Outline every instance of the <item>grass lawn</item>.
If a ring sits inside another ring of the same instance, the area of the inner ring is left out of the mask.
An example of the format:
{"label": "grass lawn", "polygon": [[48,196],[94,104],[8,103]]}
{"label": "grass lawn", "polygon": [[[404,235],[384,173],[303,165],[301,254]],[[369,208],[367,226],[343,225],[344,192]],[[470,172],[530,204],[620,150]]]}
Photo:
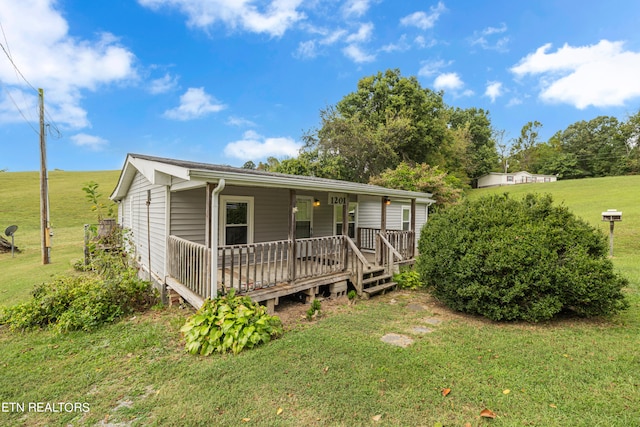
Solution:
{"label": "grass lawn", "polygon": [[[329,315],[313,323],[299,323],[278,340],[236,356],[195,357],[184,353],[179,330],[189,312],[175,308],[150,311],[91,332],[55,335],[47,330],[18,334],[0,328],[0,401],[6,404],[37,402],[87,403],[88,412],[0,412],[0,425],[124,425],[195,426],[199,425],[336,426],[372,425],[475,426],[640,426],[640,241],[640,206],[637,202],[640,177],[622,177],[509,188],[514,192],[542,187],[584,218],[599,226],[599,212],[613,207],[623,211],[624,221],[616,226],[616,267],[632,281],[628,293],[632,308],[610,319],[565,319],[533,325],[521,323],[502,324],[451,312],[422,292],[395,292],[350,306],[338,304]],[[21,226],[15,241],[27,249],[15,259],[0,254],[1,269],[0,306],[26,299],[32,284],[69,269],[71,258],[81,256],[80,241],[72,234],[92,217],[82,217],[76,205],[76,219],[58,218],[52,266],[39,267],[37,200],[34,227],[28,228],[29,209],[14,217],[5,204],[0,209],[0,227],[7,221]],[[394,348],[379,341],[383,333],[404,333],[416,339],[408,348]],[[91,178],[60,172],[61,180],[78,189]],[[118,176],[111,172],[104,174],[103,192],[108,194]],[[6,180],[13,181],[12,173],[0,173],[0,195],[6,200]],[[497,415],[495,419],[480,418],[480,412],[487,407]],[[434,332],[421,334],[411,329],[416,326],[428,326]],[[69,252],[62,251],[63,239],[58,230],[65,230]],[[20,206],[26,199],[17,192],[12,201]],[[433,327],[424,320],[437,317],[443,322]],[[81,190],[76,204],[87,210]],[[488,191],[476,189],[469,197]],[[452,389],[446,397],[441,394],[444,388]]]}

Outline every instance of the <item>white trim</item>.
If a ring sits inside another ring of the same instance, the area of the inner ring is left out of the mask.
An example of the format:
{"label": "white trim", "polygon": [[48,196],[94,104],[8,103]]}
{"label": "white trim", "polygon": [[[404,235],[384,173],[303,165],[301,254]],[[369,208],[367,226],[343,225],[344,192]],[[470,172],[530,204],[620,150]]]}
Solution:
{"label": "white trim", "polygon": [[404,220],[404,212],[407,211],[409,212],[409,217],[408,221],[409,225],[407,231],[410,230],[411,224],[411,206],[403,205],[401,207],[400,225],[400,229],[404,231],[404,227],[403,226],[405,221]]}
{"label": "white trim", "polygon": [[254,239],[254,196],[249,196],[221,195],[219,205],[219,227],[218,232],[219,244],[223,246],[227,244],[225,239],[226,235],[225,228],[226,230],[226,204],[229,202],[234,202],[247,203],[248,207],[247,212],[247,228],[248,226],[247,235],[247,244],[253,243]]}
{"label": "white trim", "polygon": [[[299,209],[298,201],[304,200],[309,202],[310,222],[310,236],[308,237],[313,237],[314,231],[314,208],[313,204],[316,197],[301,195],[296,195],[296,206],[298,210],[296,210],[296,216],[297,218],[297,213]],[[295,237],[299,238],[301,237],[297,236]],[[296,221],[297,223],[297,219],[296,217]]]}
{"label": "white trim", "polygon": [[[342,212],[342,205],[334,205],[333,214],[332,212],[333,220],[333,235],[338,235],[337,230],[337,212]],[[359,212],[359,201],[349,201],[349,205],[355,205],[354,226],[354,230],[356,234],[357,232],[359,216],[358,214]],[[347,221],[347,227],[349,222]],[[343,221],[344,224],[344,218]]]}

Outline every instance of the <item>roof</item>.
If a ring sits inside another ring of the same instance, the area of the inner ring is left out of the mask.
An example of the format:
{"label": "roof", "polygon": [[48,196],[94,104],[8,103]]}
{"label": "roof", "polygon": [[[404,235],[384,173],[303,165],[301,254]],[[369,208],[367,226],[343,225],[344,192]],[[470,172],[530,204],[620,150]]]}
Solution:
{"label": "roof", "polygon": [[152,184],[169,185],[174,190],[193,188],[203,185],[208,182],[217,183],[221,179],[225,180],[226,185],[278,188],[284,188],[300,190],[333,191],[347,193],[377,196],[385,196],[404,199],[415,199],[419,202],[430,204],[436,202],[431,198],[432,194],[426,193],[393,189],[372,185],[317,177],[293,175],[240,168],[228,166],[166,158],[131,153],[127,156],[116,187],[110,197],[113,201],[119,201],[125,197],[137,171],[145,176]]}

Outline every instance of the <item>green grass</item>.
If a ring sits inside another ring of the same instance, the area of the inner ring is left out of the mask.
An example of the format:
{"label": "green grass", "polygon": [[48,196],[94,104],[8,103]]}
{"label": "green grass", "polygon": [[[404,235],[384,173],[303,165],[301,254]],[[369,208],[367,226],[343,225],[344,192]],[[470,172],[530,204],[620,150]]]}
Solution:
{"label": "green grass", "polygon": [[48,280],[57,275],[71,271],[71,263],[76,259],[82,258],[83,224],[97,222],[96,215],[90,210],[91,206],[85,197],[82,187],[89,181],[94,181],[100,184],[100,189],[105,201],[117,182],[119,171],[84,172],[74,172],[52,171],[49,175],[50,218],[54,234],[52,241],[51,263],[43,266],[41,251],[39,174],[34,172],[0,172],[0,232],[4,233],[7,226],[15,224],[19,227],[15,235],[15,244],[22,250],[13,259],[10,254],[0,254],[0,270],[2,274],[0,293],[0,305],[14,304],[27,298],[33,285]]}
{"label": "green grass", "polygon": [[[86,413],[0,413],[0,426],[95,425],[101,422],[165,426],[230,425],[301,426],[417,425],[474,426],[640,426],[640,298],[640,253],[633,238],[639,231],[638,207],[630,193],[640,187],[640,177],[623,178],[562,182],[543,188],[565,203],[585,218],[595,213],[594,224],[598,224],[600,212],[612,207],[624,211],[624,220],[615,230],[629,237],[616,240],[615,264],[630,280],[631,309],[613,318],[589,320],[565,319],[533,325],[519,323],[503,324],[449,312],[421,292],[402,291],[345,306],[318,321],[290,330],[280,339],[237,356],[196,357],[185,354],[179,330],[189,311],[176,309],[153,310],[88,333],[77,332],[58,336],[46,331],[15,334],[0,328],[0,402],[87,402],[91,409]],[[405,349],[390,347],[379,340],[386,332],[410,334],[417,342]],[[425,324],[422,319],[433,316],[444,320],[431,334],[415,335],[410,328]],[[39,261],[39,246],[30,263],[21,264],[15,278],[31,275]],[[17,265],[8,256],[0,258],[4,273]],[[408,303],[417,301],[425,304],[426,311],[407,310]],[[497,414],[497,419],[482,419],[479,414],[486,407]],[[70,231],[87,220],[79,217],[77,224],[68,219]],[[4,177],[0,173],[0,192],[4,196]],[[13,302],[26,298],[27,292],[13,297]],[[70,236],[69,247],[80,247]],[[2,286],[17,287],[2,278]],[[6,302],[5,294],[0,294],[0,305]],[[453,390],[444,398],[442,388]],[[526,186],[517,186],[509,191],[521,191]],[[471,198],[487,190],[472,191]],[[621,196],[616,187],[627,187]],[[582,186],[592,187],[581,195]],[[0,221],[6,218],[3,206]],[[29,276],[21,283],[27,287]],[[379,423],[372,420],[381,414]],[[18,195],[13,202],[22,203]]]}

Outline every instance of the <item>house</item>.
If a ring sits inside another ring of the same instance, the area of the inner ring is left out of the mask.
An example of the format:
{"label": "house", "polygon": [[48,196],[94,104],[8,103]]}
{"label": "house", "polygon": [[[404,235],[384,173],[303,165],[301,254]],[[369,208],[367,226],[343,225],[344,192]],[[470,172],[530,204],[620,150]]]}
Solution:
{"label": "house", "polygon": [[519,171],[521,172],[505,173],[497,173],[493,172],[478,178],[477,184],[477,188],[508,185],[527,183],[544,183],[557,181],[557,176],[555,175],[532,174],[525,171]]}
{"label": "house", "polygon": [[275,173],[135,154],[128,154],[117,184],[110,198],[118,203],[118,223],[130,232],[129,247],[142,271],[162,289],[171,288],[197,308],[205,299],[232,288],[256,301],[265,302],[271,311],[283,296],[302,293],[312,298],[321,293],[344,294],[349,285],[364,297],[393,287],[392,272],[400,263],[413,263],[420,229],[427,221],[429,207],[433,202],[431,194],[399,190],[343,181]]}

